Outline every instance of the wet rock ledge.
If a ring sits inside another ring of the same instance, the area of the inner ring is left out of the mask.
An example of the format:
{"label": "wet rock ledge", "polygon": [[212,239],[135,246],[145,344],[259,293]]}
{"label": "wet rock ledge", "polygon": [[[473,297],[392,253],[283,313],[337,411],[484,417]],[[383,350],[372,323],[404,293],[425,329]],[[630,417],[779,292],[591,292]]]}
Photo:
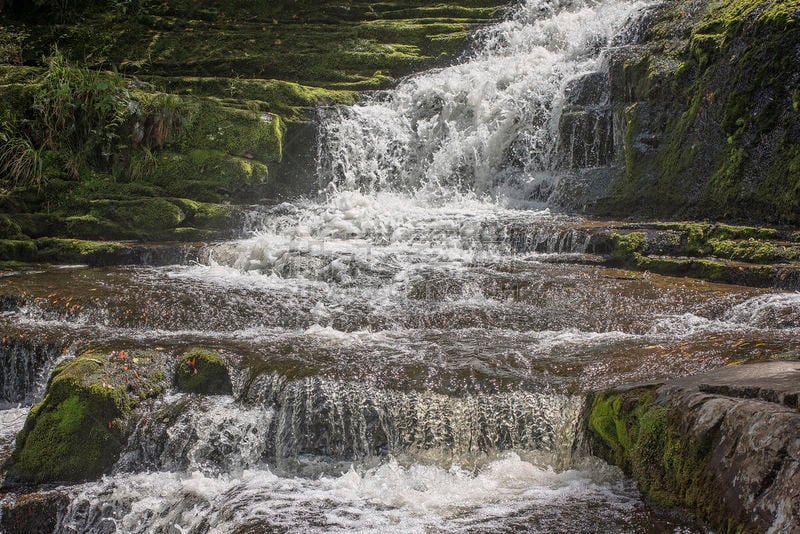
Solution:
{"label": "wet rock ledge", "polygon": [[776,361],[727,367],[707,374],[679,379],[661,384],[637,385],[595,393],[589,404],[589,442],[594,454],[619,466],[636,480],[644,493],[655,503],[684,508],[718,532],[767,532],[800,533],[800,361]]}

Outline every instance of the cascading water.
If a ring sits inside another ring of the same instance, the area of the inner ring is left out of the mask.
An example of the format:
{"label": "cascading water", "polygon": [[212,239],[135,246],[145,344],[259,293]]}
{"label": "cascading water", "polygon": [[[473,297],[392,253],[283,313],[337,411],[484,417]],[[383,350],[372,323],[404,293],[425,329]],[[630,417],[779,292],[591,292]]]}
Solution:
{"label": "cascading water", "polygon": [[644,6],[644,2],[596,2],[533,0],[524,3],[512,19],[479,33],[477,45],[467,62],[406,80],[389,93],[367,100],[364,104],[322,111],[318,175],[329,190],[393,191],[429,191],[451,196],[454,190],[506,195],[507,200],[521,201],[537,187],[548,190],[555,175],[558,125],[566,84],[577,77],[601,69],[601,51],[631,17]]}
{"label": "cascading water", "polygon": [[[591,233],[576,227],[577,220],[540,209],[561,168],[601,161],[593,151],[607,140],[566,147],[558,132],[562,104],[574,80],[602,69],[602,53],[646,4],[632,0],[527,0],[511,19],[481,31],[464,63],[409,78],[393,90],[352,106],[321,110],[318,168],[321,195],[264,209],[247,220],[247,237],[211,246],[206,263],[157,268],[53,270],[7,279],[25,299],[0,315],[0,320],[23,333],[36,332],[50,340],[80,340],[88,346],[136,347],[175,352],[197,345],[219,349],[232,369],[234,395],[202,396],[171,392],[145,405],[130,426],[130,437],[111,473],[98,481],[58,488],[70,503],[59,512],[57,532],[329,532],[333,531],[474,532],[660,532],[689,531],[652,513],[622,474],[579,449],[584,391],[616,384],[689,374],[720,366],[754,350],[789,350],[796,345],[800,301],[796,296],[653,277],[563,261],[592,248]],[[0,411],[0,428],[19,429],[22,409]],[[42,364],[7,358],[33,384]],[[42,393],[31,385],[3,394],[11,400]],[[0,453],[9,448],[13,431],[0,433]]]}

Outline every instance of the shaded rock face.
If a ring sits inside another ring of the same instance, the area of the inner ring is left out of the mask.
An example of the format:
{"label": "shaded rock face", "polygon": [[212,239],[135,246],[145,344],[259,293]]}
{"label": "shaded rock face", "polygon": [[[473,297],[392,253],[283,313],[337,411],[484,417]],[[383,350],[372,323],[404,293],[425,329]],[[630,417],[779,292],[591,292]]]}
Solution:
{"label": "shaded rock face", "polygon": [[[800,111],[800,72],[796,67],[800,44],[800,7],[793,1],[740,0],[733,2],[707,2],[668,0],[644,11],[639,19],[632,22],[625,41],[607,51],[605,72],[575,80],[569,89],[559,128],[560,152],[573,170],[554,199],[562,204],[600,214],[714,218],[797,224],[800,220]],[[594,158],[575,157],[574,147],[585,147],[589,138],[596,146]],[[582,96],[601,93],[589,102]],[[586,171],[598,167],[607,172]]]}
{"label": "shaded rock face", "polygon": [[3,502],[0,512],[0,532],[42,534],[54,532],[58,524],[58,519],[67,507],[69,500],[67,496],[57,491],[47,491],[16,496],[9,502]]}
{"label": "shaded rock face", "polygon": [[608,75],[602,71],[586,75],[570,82],[565,90],[565,104],[561,113],[557,148],[561,161],[561,166],[571,169],[578,169],[609,166],[614,160],[613,117],[609,99]]}
{"label": "shaded rock face", "polygon": [[660,386],[636,387],[598,394],[593,401],[589,421],[594,453],[621,466],[635,477],[642,488],[654,501],[685,507],[721,532],[800,532],[800,415],[796,407],[800,383],[800,361],[764,363],[729,367],[704,375],[679,379]]}

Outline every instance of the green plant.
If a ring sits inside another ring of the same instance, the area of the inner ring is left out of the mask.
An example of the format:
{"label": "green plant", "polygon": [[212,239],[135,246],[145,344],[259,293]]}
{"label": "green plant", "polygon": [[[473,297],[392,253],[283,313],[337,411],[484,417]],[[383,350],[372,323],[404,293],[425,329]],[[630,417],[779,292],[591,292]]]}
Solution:
{"label": "green plant", "polygon": [[128,164],[127,175],[132,180],[140,180],[155,173],[158,163],[156,156],[150,148],[143,146],[140,150],[131,154]]}
{"label": "green plant", "polygon": [[66,150],[78,157],[73,166],[80,167],[87,163],[107,163],[118,147],[127,123],[139,112],[138,105],[132,98],[121,76],[111,73],[102,73],[71,65],[57,49],[47,60],[47,69],[43,77],[41,88],[34,98],[33,108],[36,112],[42,138],[41,143],[43,147],[53,150]]}
{"label": "green plant", "polygon": [[23,61],[22,53],[24,41],[28,38],[29,32],[23,29],[3,26],[0,26],[0,59],[0,63],[6,63],[14,65],[21,65]]}
{"label": "green plant", "polygon": [[159,93],[142,99],[141,106],[141,115],[134,126],[133,136],[135,143],[152,148],[161,148],[174,137],[186,121],[185,111],[182,99],[176,95]]}
{"label": "green plant", "polygon": [[9,125],[12,123],[3,120],[3,128],[0,132],[0,184],[9,189],[16,187],[36,186],[40,188],[43,184],[43,163],[40,149],[36,149],[27,137],[15,134]]}

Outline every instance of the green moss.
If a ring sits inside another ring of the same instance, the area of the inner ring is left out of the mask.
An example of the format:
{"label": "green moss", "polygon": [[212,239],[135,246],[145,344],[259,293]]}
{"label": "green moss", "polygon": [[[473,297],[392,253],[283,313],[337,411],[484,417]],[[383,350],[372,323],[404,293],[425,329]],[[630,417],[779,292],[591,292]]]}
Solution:
{"label": "green moss", "polygon": [[9,216],[0,214],[0,239],[17,239],[24,238],[21,228],[18,223]]}
{"label": "green moss", "polygon": [[232,218],[237,212],[237,208],[230,205],[201,202],[189,199],[170,199],[173,203],[180,207],[182,211],[186,214],[187,220],[192,226],[203,228],[224,229],[230,227]]}
{"label": "green moss", "polygon": [[183,150],[203,149],[210,150],[219,150],[236,157],[254,159],[262,162],[281,161],[283,128],[280,116],[250,110],[233,108],[211,99],[204,99],[199,104],[199,108],[186,128],[189,132],[180,145]]}
{"label": "green moss", "polygon": [[17,446],[12,458],[13,464],[13,477],[32,482],[59,481],[77,481],[99,477],[110,466],[123,445],[119,419],[125,416],[130,408],[123,391],[116,388],[94,383],[93,379],[100,371],[101,365],[89,357],[81,357],[56,369],[48,387],[48,392],[43,401],[31,410],[24,428],[17,437]]}
{"label": "green moss", "polygon": [[115,352],[86,351],[74,359],[58,366],[54,371],[48,384],[44,399],[31,409],[23,429],[18,435],[10,472],[12,479],[30,482],[72,482],[96,478],[110,468],[124,444],[124,421],[141,400],[161,393],[164,389],[164,375],[152,363],[159,357],[153,352]]}
{"label": "green moss", "polygon": [[624,465],[626,461],[626,455],[631,446],[631,439],[628,433],[628,425],[625,419],[620,416],[622,399],[620,395],[604,397],[596,397],[589,418],[589,428],[598,434],[608,448],[612,451],[614,459],[613,464]]}
{"label": "green moss", "polygon": [[741,241],[714,239],[708,241],[713,256],[735,260],[756,263],[790,262],[800,260],[800,248],[779,245],[766,241],[762,241],[751,238],[747,240]]}
{"label": "green moss", "polygon": [[0,239],[0,260],[5,261],[15,261],[28,262],[35,261],[36,252],[37,250],[36,243],[32,240],[18,240]]}
{"label": "green moss", "polygon": [[266,165],[256,160],[232,156],[220,150],[206,149],[195,149],[186,154],[181,154],[170,152],[165,152],[160,155],[158,165],[155,172],[148,179],[170,191],[185,186],[188,180],[195,181],[201,180],[213,185],[211,189],[225,188],[229,193],[233,193],[247,186],[265,183],[269,173]]}
{"label": "green moss", "polygon": [[201,349],[192,349],[182,356],[175,370],[174,383],[179,390],[191,393],[198,393],[207,395],[226,394],[232,394],[232,387],[227,368],[222,358],[216,353]]}
{"label": "green moss", "polygon": [[233,99],[255,101],[262,103],[266,111],[277,114],[287,121],[294,121],[308,117],[310,108],[320,105],[352,104],[356,96],[355,91],[341,90],[333,90],[299,84],[283,80],[236,77],[168,77],[153,76],[145,78],[165,91],[189,95],[217,97],[223,99]]}
{"label": "green moss", "polygon": [[638,269],[671,276],[682,276],[701,279],[714,282],[738,284],[756,287],[772,287],[776,282],[776,275],[771,266],[746,266],[705,259],[686,259],[662,257],[648,257],[637,254],[636,265]]}
{"label": "green moss", "polygon": [[121,225],[145,232],[156,231],[175,227],[185,219],[185,215],[179,207],[165,199],[159,198],[144,198],[135,200],[123,201],[97,201],[92,203],[90,214],[113,221]]}
{"label": "green moss", "polygon": [[595,453],[617,465],[636,480],[640,488],[652,500],[662,505],[686,507],[701,519],[720,528],[721,532],[743,532],[745,518],[731,517],[723,502],[720,492],[715,488],[710,456],[711,444],[715,438],[712,432],[700,442],[682,434],[674,413],[655,403],[656,387],[643,387],[617,392],[599,393],[594,396],[588,420]]}
{"label": "green moss", "polygon": [[[19,141],[30,137],[31,147],[41,158],[43,190],[13,191],[14,211],[27,219],[18,228],[0,223],[0,238],[59,236],[87,239],[156,239],[178,237],[212,237],[206,230],[221,226],[228,216],[225,210],[201,209],[181,220],[170,197],[216,203],[295,193],[299,188],[281,181],[284,133],[287,122],[308,119],[313,106],[354,103],[358,90],[386,87],[398,77],[456,56],[465,47],[471,29],[498,16],[503,0],[472,0],[439,4],[353,1],[280,0],[266,3],[243,0],[227,3],[178,1],[161,4],[150,2],[139,4],[135,13],[99,6],[63,23],[27,13],[25,22],[2,33],[0,46],[13,45],[14,62],[34,66],[0,65],[0,113]],[[8,256],[21,255],[10,249],[32,245],[7,245]],[[61,52],[42,62],[56,44]]]}
{"label": "green moss", "polygon": [[[797,20],[798,1],[741,0],[733,2],[711,1],[691,11],[670,3],[655,12],[647,41],[635,49],[622,68],[612,71],[612,86],[617,85],[618,113],[625,113],[622,154],[625,165],[608,198],[598,204],[599,211],[611,215],[684,216],[734,220],[748,220],[797,225],[800,212],[800,152],[797,133],[800,121],[795,109],[794,66],[792,60],[800,35]],[[646,146],[638,142],[641,131],[656,142]]]}
{"label": "green moss", "polygon": [[70,216],[64,219],[65,224],[64,229],[66,235],[76,238],[93,240],[126,237],[124,231],[116,224],[110,221],[91,215]]}
{"label": "green moss", "polygon": [[62,402],[59,408],[60,412],[60,420],[58,423],[58,430],[65,434],[71,434],[78,431],[86,415],[88,408],[86,401],[77,397],[73,396]]}
{"label": "green moss", "polygon": [[631,232],[626,234],[622,234],[614,232],[610,235],[613,246],[611,254],[616,257],[623,258],[629,257],[636,253],[644,252],[646,246],[647,238],[645,232]]}
{"label": "green moss", "polygon": [[101,263],[104,258],[112,257],[125,248],[120,243],[110,242],[87,241],[74,239],[46,238],[40,238],[33,240],[0,240],[0,260],[45,263]]}

